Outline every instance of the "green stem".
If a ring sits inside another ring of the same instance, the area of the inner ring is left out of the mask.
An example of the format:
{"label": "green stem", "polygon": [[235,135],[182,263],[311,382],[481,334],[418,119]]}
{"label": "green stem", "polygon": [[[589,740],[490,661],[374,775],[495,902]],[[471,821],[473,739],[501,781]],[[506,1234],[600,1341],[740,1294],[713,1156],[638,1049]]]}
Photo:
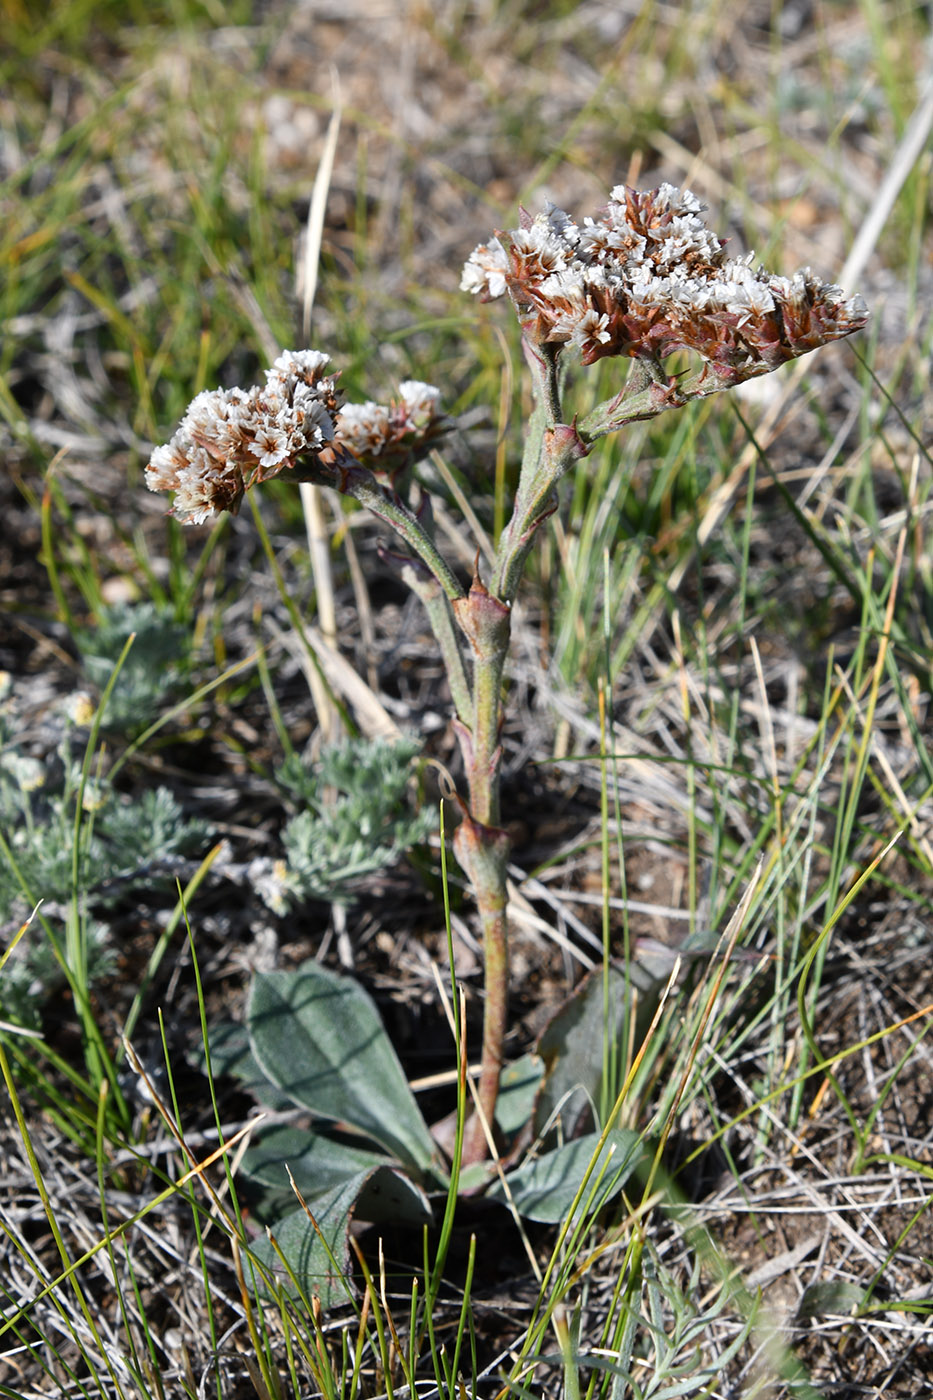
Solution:
{"label": "green stem", "polygon": [[467,1164],[483,1160],[487,1150],[482,1118],[493,1127],[507,1028],[508,979],[507,874],[509,838],[500,828],[500,742],[503,670],[510,646],[511,608],[536,530],[557,506],[555,483],[588,448],[574,427],[561,424],[557,348],[525,343],[525,353],[534,378],[535,406],[529,425],[513,512],[500,540],[490,592],[476,576],[467,597],[452,601],[454,614],[473,651],[472,727],[458,726],[471,801],[455,838],[455,852],[473,888],[479,910],[484,946],[485,990],[482,1051],[478,1098],[481,1111],[466,1126],[463,1161]]}
{"label": "green stem", "polygon": [[463,724],[469,723],[472,711],[472,701],[450,601],[434,577],[426,574],[412,560],[402,565],[402,578],[423,603],[431,628],[440,650],[457,716]]}
{"label": "green stem", "polygon": [[580,436],[575,425],[546,424],[544,411],[539,405],[532,415],[513,513],[501,539],[493,586],[497,596],[510,603],[515,599],[528,554],[538,528],[557,508],[556,484],[577,460],[589,452],[591,445]]}
{"label": "green stem", "polygon": [[473,761],[467,773],[470,792],[470,808],[473,819],[487,827],[497,827],[500,820],[500,766],[501,752],[499,738],[501,719],[501,687],[505,656],[504,650],[488,659],[476,659],[473,678],[474,694],[474,722],[472,728]]}
{"label": "green stem", "polygon": [[369,471],[355,463],[349,466],[344,463],[323,467],[315,458],[306,458],[295,468],[292,479],[334,486],[343,494],[351,496],[394,529],[434,577],[451,603],[463,598],[463,590],[451,568],[415,514],[389,489],[380,485]]}
{"label": "green stem", "polygon": [[367,472],[357,471],[349,475],[345,493],[351,495],[378,517],[390,524],[422,561],[435,578],[451,603],[463,597],[463,590],[450,567],[421,525],[413,512],[388,490],[378,485]]}

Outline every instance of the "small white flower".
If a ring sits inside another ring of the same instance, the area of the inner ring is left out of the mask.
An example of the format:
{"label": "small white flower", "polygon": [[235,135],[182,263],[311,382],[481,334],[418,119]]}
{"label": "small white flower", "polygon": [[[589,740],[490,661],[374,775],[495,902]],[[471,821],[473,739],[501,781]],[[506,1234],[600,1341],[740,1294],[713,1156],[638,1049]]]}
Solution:
{"label": "small white flower", "polygon": [[476,247],[464,267],[460,284],[461,290],[473,293],[486,292],[491,299],[502,296],[506,290],[506,278],[509,268],[508,258],[504,248],[498,238],[492,238],[488,244],[481,244]]}
{"label": "small white flower", "polygon": [[258,459],[260,467],[273,467],[286,460],[290,456],[288,434],[273,423],[258,430],[250,445],[249,451]]}
{"label": "small white flower", "polygon": [[322,372],[329,362],[329,356],[319,351],[309,349],[300,351],[286,351],[280,354],[266,373],[267,382],[302,380],[313,383],[319,379]]}
{"label": "small white flower", "polygon": [[378,455],[385,446],[389,430],[389,413],[386,407],[371,401],[358,404],[344,404],[337,419],[337,433],[340,443],[355,456]]}
{"label": "small white flower", "polygon": [[420,426],[425,426],[439,415],[440,389],[421,381],[407,380],[399,384],[399,396],[407,411],[408,417]]}

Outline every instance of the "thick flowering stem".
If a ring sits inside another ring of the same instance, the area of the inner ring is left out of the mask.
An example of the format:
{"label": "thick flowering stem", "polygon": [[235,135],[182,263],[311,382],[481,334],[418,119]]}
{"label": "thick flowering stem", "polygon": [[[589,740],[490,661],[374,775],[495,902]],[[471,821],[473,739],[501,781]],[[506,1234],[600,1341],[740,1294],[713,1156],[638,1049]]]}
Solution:
{"label": "thick flowering stem", "polygon": [[469,1123],[464,1151],[465,1163],[483,1160],[487,1148],[483,1117],[492,1129],[503,1058],[507,1019],[509,965],[506,874],[509,840],[500,826],[500,781],[503,672],[510,645],[511,607],[536,530],[556,507],[556,482],[588,448],[572,426],[561,425],[556,354],[529,339],[524,347],[534,378],[536,407],[530,423],[512,516],[501,539],[491,592],[476,575],[467,596],[451,601],[454,614],[472,649],[472,723],[458,727],[469,789],[469,810],[458,829],[454,850],[473,888],[479,910],[484,946],[485,986],[482,1055],[478,1095],[481,1112]]}
{"label": "thick flowering stem", "polygon": [[477,575],[472,582],[469,594],[453,603],[454,614],[473,651],[473,702],[472,725],[469,734],[460,733],[470,792],[470,808],[473,819],[485,826],[495,826],[499,820],[499,778],[502,674],[510,643],[511,613],[510,606],[489,592]]}
{"label": "thick flowering stem", "polygon": [[[484,946],[485,992],[479,1104],[489,1126],[493,1124],[507,1021],[508,983],[508,951],[506,870],[509,848],[508,835],[499,828],[502,695],[502,675],[510,643],[511,608],[488,591],[477,574],[467,596],[453,603],[455,616],[473,652],[473,701],[471,726],[457,725],[469,789],[469,806],[455,835],[455,852],[472,886],[479,910]],[[481,1120],[474,1115],[469,1127],[464,1152],[464,1162],[482,1161],[487,1149]]]}
{"label": "thick flowering stem", "polygon": [[478,1098],[481,1113],[472,1116],[467,1126],[463,1156],[465,1166],[483,1160],[488,1153],[483,1118],[492,1132],[503,1059],[503,1050],[507,1026],[508,994],[507,862],[510,841],[504,831],[478,823],[467,813],[457,830],[454,843],[455,853],[472,885],[479,909],[484,948],[485,986],[482,1051]]}

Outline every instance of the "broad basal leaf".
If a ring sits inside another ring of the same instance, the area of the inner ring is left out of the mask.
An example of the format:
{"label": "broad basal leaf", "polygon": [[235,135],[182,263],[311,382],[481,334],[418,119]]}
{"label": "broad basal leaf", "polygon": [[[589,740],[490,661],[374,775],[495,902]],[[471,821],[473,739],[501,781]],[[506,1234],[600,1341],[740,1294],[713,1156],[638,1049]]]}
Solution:
{"label": "broad basal leaf", "polygon": [[[648,974],[640,965],[633,964],[628,977],[610,966],[606,985],[602,968],[589,973],[553,1017],[539,1038],[537,1049],[545,1065],[545,1073],[535,1110],[534,1126],[537,1133],[548,1130],[559,1116],[566,1139],[573,1139],[582,1129],[594,1125],[602,1084],[604,1042],[608,1039],[611,1055],[617,1062],[622,1048],[630,1043],[639,1046],[650,1024],[662,983]],[[630,1038],[630,1019],[635,1016],[635,1029]]]}
{"label": "broad basal leaf", "polygon": [[[506,1177],[509,1190],[520,1216],[545,1223],[558,1223],[564,1221],[596,1152],[600,1135],[594,1132],[557,1148],[525,1163]],[[597,1160],[582,1199],[582,1205],[587,1206],[590,1192],[595,1185],[595,1195],[588,1208],[592,1214],[613,1197],[636,1168],[642,1156],[639,1134],[628,1130],[615,1130],[609,1133]],[[496,1183],[489,1195],[504,1195],[501,1183]]]}
{"label": "broad basal leaf", "polygon": [[309,1202],[365,1171],[384,1165],[390,1165],[385,1157],[364,1148],[333,1140],[307,1129],[285,1126],[271,1129],[263,1135],[259,1142],[244,1153],[240,1169],[247,1178],[267,1187],[289,1189],[289,1175],[303,1197]]}
{"label": "broad basal leaf", "polygon": [[353,1219],[372,1220],[381,1212],[396,1223],[427,1224],[433,1219],[428,1201],[413,1183],[400,1173],[384,1166],[353,1176],[307,1205],[309,1209],[299,1208],[283,1218],[272,1231],[275,1247],[267,1236],[250,1247],[250,1253],[291,1293],[293,1289],[291,1274],[304,1293],[319,1298],[323,1309],[347,1300],[353,1293],[348,1230]]}
{"label": "broad basal leaf", "polygon": [[431,1170],[435,1160],[435,1145],[410,1090],[397,1057],[372,1000],[355,980],[337,975],[311,960],[296,971],[256,974],[250,992],[247,1021],[252,1051],[262,1071],[295,1101],[321,1117],[352,1126],[382,1146],[398,1160],[420,1172]]}

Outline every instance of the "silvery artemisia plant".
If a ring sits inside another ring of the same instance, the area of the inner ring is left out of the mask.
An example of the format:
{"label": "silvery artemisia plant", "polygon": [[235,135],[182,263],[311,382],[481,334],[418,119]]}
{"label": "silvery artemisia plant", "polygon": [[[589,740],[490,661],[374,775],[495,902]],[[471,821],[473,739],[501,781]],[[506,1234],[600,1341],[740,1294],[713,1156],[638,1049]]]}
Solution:
{"label": "silvery artemisia plant", "polygon": [[[465,1160],[480,1160],[486,1151],[482,1120],[492,1124],[505,1036],[508,971],[506,867],[509,841],[500,824],[499,787],[504,668],[510,641],[511,608],[536,530],[557,507],[556,484],[597,439],[626,425],[738,384],[864,326],[866,304],[804,270],[787,279],[753,266],[752,257],[732,258],[701,218],[703,207],[691,193],[665,185],[645,193],[617,186],[604,210],[580,224],[553,205],[533,219],[522,210],[520,227],[478,246],[465,264],[461,288],[488,300],[508,295],[518,315],[535,397],[513,509],[486,580],[477,572],[465,588],[435,544],[429,498],[422,489],[406,502],[397,489],[403,469],[423,456],[447,428],[436,388],[405,382],[392,404],[344,404],[326,356],[313,350],[281,355],[259,389],[204,392],[195,399],[169,446],[156,449],[146,474],[150,489],[175,491],[174,514],[195,524],[222,510],[237,511],[246,490],[276,475],[328,485],[354,497],[395,529],[405,545],[401,573],[425,604],[448,674],[468,792],[462,799],[454,849],[475,893],[483,929],[486,985],[479,1105],[467,1129]],[[633,362],[615,395],[583,415],[563,411],[561,367],[568,353],[587,365],[612,356]],[[675,351],[691,351],[699,366],[669,375],[663,362]]]}

